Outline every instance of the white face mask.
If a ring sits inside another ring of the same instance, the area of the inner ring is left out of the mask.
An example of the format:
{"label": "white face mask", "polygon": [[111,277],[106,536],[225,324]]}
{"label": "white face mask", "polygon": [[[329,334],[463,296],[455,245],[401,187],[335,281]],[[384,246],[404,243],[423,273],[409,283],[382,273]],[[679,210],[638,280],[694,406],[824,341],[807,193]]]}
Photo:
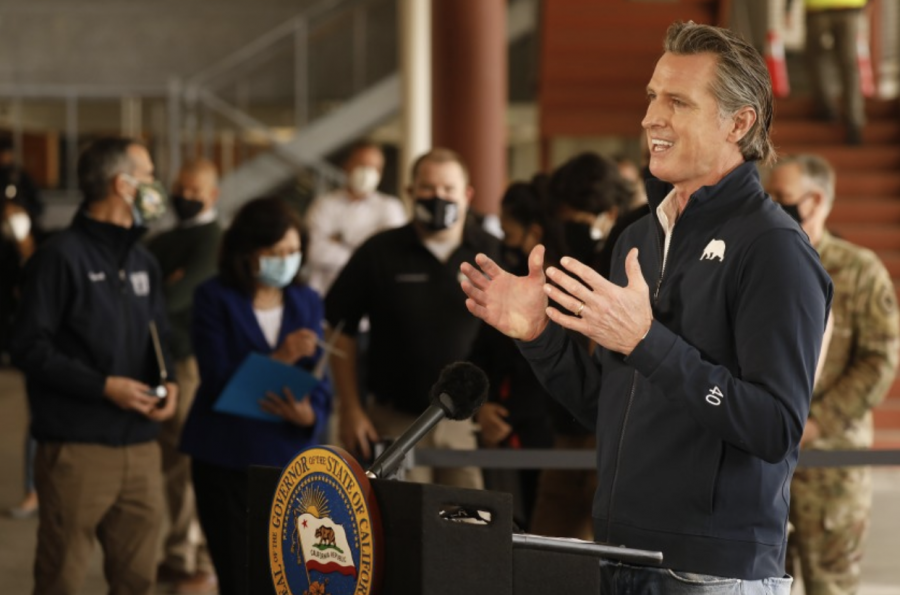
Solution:
{"label": "white face mask", "polygon": [[348,186],[351,191],[356,194],[365,195],[374,192],[377,188],[380,181],[380,175],[378,171],[375,167],[367,166],[356,166],[350,173],[348,179]]}
{"label": "white face mask", "polygon": [[18,242],[20,242],[26,239],[31,230],[31,221],[29,216],[24,213],[15,213],[3,222],[3,234],[8,236]]}

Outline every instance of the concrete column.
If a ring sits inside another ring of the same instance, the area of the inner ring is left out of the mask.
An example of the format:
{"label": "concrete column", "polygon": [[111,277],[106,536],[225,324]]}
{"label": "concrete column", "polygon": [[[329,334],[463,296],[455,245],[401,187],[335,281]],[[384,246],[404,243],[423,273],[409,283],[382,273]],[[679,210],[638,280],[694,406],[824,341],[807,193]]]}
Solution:
{"label": "concrete column", "polygon": [[401,0],[399,4],[400,31],[399,58],[401,68],[402,88],[402,114],[400,148],[398,164],[398,185],[399,193],[406,202],[405,189],[409,183],[410,169],[414,159],[431,148],[432,118],[431,90],[431,0]]}
{"label": "concrete column", "polygon": [[458,151],[469,166],[475,193],[473,209],[482,214],[496,216],[507,180],[506,153],[507,64],[506,0],[433,0],[432,16],[433,112],[433,144]]}

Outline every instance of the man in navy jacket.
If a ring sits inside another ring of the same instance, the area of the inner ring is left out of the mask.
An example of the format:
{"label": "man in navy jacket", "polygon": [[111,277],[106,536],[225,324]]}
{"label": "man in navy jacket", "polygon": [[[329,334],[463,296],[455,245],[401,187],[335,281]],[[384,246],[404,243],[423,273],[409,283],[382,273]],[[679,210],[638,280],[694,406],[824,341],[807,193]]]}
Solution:
{"label": "man in navy jacket", "polygon": [[[647,183],[651,213],[628,228],[616,244],[609,281],[570,257],[544,272],[542,247],[531,252],[528,277],[513,277],[482,255],[475,259],[481,270],[463,264],[469,311],[516,339],[546,388],[597,435],[598,488],[592,510],[597,541],[663,552],[665,569],[601,562],[602,593],[789,593],[791,578],[784,575],[790,481],[796,462],[832,292],[831,282],[802,230],[762,191],[754,161],[771,161],[772,89],[765,65],[754,49],[724,29],[679,22],[669,28],[664,50],[647,88],[648,108],[643,124],[650,148],[650,170],[658,180]],[[598,345],[593,357],[568,337],[565,328],[582,333]],[[548,297],[570,313],[548,307]]]}
{"label": "man in navy jacket", "polygon": [[171,417],[176,409],[177,386],[166,382],[168,395],[163,402],[152,391],[162,380],[149,326],[156,323],[165,353],[166,330],[160,275],[155,260],[138,241],[145,230],[140,220],[147,215],[146,206],[158,204],[153,184],[153,165],[146,148],[134,140],[114,138],[95,141],[79,157],[78,177],[84,200],[70,227],[51,238],[31,259],[25,273],[22,304],[14,329],[12,351],[14,363],[25,372],[32,420],[31,433],[39,443],[34,468],[40,507],[34,593],[77,593],[82,586],[96,535],[105,553],[104,569],[111,593],[153,594],[159,531],[162,515],[162,487],[159,449],[156,440],[159,422]]}

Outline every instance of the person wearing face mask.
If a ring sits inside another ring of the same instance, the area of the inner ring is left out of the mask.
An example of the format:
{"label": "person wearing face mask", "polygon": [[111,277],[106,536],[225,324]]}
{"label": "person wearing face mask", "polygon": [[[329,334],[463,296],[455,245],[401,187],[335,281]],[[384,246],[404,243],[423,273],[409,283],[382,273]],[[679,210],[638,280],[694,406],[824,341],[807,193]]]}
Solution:
{"label": "person wearing face mask", "polygon": [[275,423],[214,411],[213,407],[234,373],[250,353],[262,354],[282,363],[313,371],[323,354],[320,347],[324,313],[321,298],[312,288],[296,283],[302,259],[299,217],[279,198],[262,198],[248,202],[238,212],[224,235],[218,263],[218,275],[200,285],[194,295],[191,338],[200,373],[200,384],[183,431],[181,449],[192,458],[192,476],[199,518],[207,539],[221,595],[247,594],[247,542],[248,470],[251,465],[285,466],[298,451],[318,442],[331,412],[331,388],[326,378],[307,395],[294,395],[286,387],[282,394],[257,394],[262,409],[283,419]]}
{"label": "person wearing face mask", "polygon": [[337,190],[317,197],[310,206],[305,221],[309,236],[308,258],[306,264],[309,284],[322,295],[326,295],[333,282],[356,248],[375,233],[404,225],[409,219],[399,198],[377,192],[384,166],[384,155],[379,145],[369,141],[362,141],[351,147],[343,168],[346,175],[346,186]]}
{"label": "person wearing face mask", "polygon": [[619,214],[628,210],[633,199],[633,191],[619,172],[618,167],[612,160],[592,152],[585,152],[571,158],[554,171],[549,183],[549,192],[554,208],[555,215],[563,222],[566,247],[564,253],[593,266],[598,262],[600,252]]}
{"label": "person wearing face mask", "polygon": [[13,202],[23,207],[32,223],[32,228],[38,231],[41,227],[40,222],[45,206],[37,185],[25,169],[16,162],[15,148],[10,138],[0,138],[0,198]]}
{"label": "person wearing face mask", "polygon": [[[28,212],[16,201],[7,199],[3,201],[0,213],[0,365],[6,365],[9,360],[9,345],[12,323],[20,298],[23,268],[36,249],[37,237]],[[7,511],[12,519],[27,519],[36,516],[38,509],[38,498],[34,483],[34,456],[37,444],[26,431],[24,467],[25,471],[25,495],[21,502]]]}
{"label": "person wearing face mask", "polygon": [[[485,448],[529,448],[550,449],[554,443],[554,429],[550,414],[551,397],[542,387],[513,341],[489,325],[482,325],[468,359],[485,372],[489,380],[488,398],[476,414],[475,419],[479,427],[479,445]],[[527,274],[529,253],[539,242],[548,247],[548,262],[555,262],[562,253],[562,226],[548,213],[546,195],[546,176],[540,175],[529,183],[517,182],[510,185],[501,202],[500,224],[504,234],[501,247],[501,261],[515,274]],[[485,484],[488,489],[512,492],[514,499],[514,519],[519,527],[533,532],[532,514],[538,495],[538,481],[543,472],[535,469],[515,470],[484,470]],[[568,508],[570,486],[563,481],[562,497],[555,499],[553,505],[557,508]],[[552,474],[548,480],[560,479]]]}
{"label": "person wearing face mask", "polygon": [[5,200],[0,211],[0,352],[5,360],[8,353],[9,334],[13,316],[18,300],[23,266],[35,251],[36,241],[30,218],[26,210],[14,201]]}
{"label": "person wearing face mask", "polygon": [[[166,341],[168,332],[162,293],[162,278],[155,260],[139,240],[146,230],[136,219],[138,209],[163,203],[153,176],[153,164],[146,147],[131,138],[102,138],[89,145],[79,157],[77,172],[83,201],[70,226],[43,243],[26,265],[21,304],[14,326],[11,347],[13,363],[25,373],[31,416],[30,433],[38,443],[35,461],[35,481],[40,503],[34,593],[78,593],[82,587],[96,539],[104,551],[104,572],[111,593],[154,594],[157,551],[163,509],[161,464],[157,437],[160,423],[171,417],[178,406],[177,384],[167,380],[164,400],[154,389],[165,381],[150,332],[154,324],[163,343],[161,349],[167,370],[174,370]],[[144,219],[156,208],[140,213]]]}
{"label": "person wearing face mask", "polygon": [[163,424],[159,439],[162,455],[169,528],[164,544],[164,557],[158,571],[158,581],[175,583],[175,591],[181,593],[208,593],[216,590],[215,573],[204,541],[198,535],[193,489],[190,480],[190,459],[177,449],[183,426],[199,383],[199,375],[190,338],[190,330],[193,294],[198,285],[214,275],[222,230],[218,220],[216,206],[219,196],[218,171],[214,163],[205,158],[186,162],[179,171],[170,201],[178,220],[177,226],[154,237],[147,246],[158,260],[163,276],[167,312],[171,327],[170,346],[174,357],[181,399],[175,416]]}
{"label": "person wearing face mask", "polygon": [[[810,238],[834,284],[835,292],[832,310],[834,328],[814,390],[808,419],[801,441],[801,448],[813,450],[871,449],[874,437],[872,410],[882,400],[894,379],[897,367],[900,336],[895,290],[887,269],[872,251],[831,235],[825,226],[835,198],[835,174],[828,162],[816,155],[798,155],[780,160],[769,176],[765,190],[795,219]],[[789,538],[788,563],[802,571],[805,591],[811,595],[858,592],[861,566],[872,503],[871,467],[797,469],[792,480],[790,519],[796,529]]]}
{"label": "person wearing face mask", "polygon": [[[465,300],[457,281],[459,264],[484,250],[498,256],[498,242],[467,216],[473,192],[466,168],[459,155],[447,149],[436,148],[418,158],[412,168],[412,183],[408,190],[413,202],[413,221],[403,227],[378,233],[357,249],[326,296],[326,316],[331,329],[343,324],[335,347],[348,354],[348,358],[330,357],[338,399],[340,440],[346,448],[364,460],[371,459],[373,444],[382,438],[399,436],[428,406],[430,389],[445,366],[468,355],[481,323],[467,315]],[[474,449],[477,441],[471,424],[444,420],[419,443],[432,448]],[[434,469],[419,467],[410,470],[408,480],[466,487],[482,487],[482,479],[478,468]],[[363,392],[359,388],[357,380],[357,336],[360,320],[366,315],[370,321],[370,343],[367,358],[368,375]]]}

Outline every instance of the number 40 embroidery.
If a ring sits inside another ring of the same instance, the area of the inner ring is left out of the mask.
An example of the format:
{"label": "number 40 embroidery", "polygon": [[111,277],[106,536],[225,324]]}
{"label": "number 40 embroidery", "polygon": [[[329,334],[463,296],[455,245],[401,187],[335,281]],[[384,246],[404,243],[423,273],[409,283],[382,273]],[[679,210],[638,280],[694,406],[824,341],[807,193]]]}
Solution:
{"label": "number 40 embroidery", "polygon": [[717,406],[721,405],[724,395],[718,386],[714,386],[706,396],[705,399],[708,403],[714,406]]}

